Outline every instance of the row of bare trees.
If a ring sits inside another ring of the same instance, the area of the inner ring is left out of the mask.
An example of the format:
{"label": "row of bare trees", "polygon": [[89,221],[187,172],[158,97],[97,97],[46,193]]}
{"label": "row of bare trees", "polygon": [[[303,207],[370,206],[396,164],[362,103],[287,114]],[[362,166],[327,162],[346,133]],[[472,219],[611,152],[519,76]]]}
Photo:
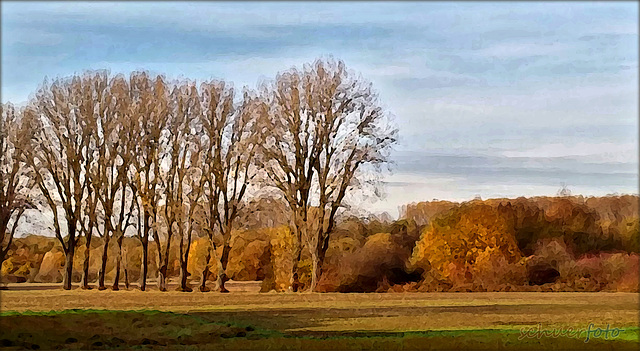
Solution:
{"label": "row of bare trees", "polygon": [[[354,189],[374,180],[395,142],[396,133],[370,84],[347,70],[342,61],[318,60],[300,70],[295,68],[278,75],[275,80],[261,85],[257,91],[244,90],[242,96],[236,97],[234,89],[224,82],[167,81],[164,77],[142,72],[112,76],[105,72],[91,72],[44,84],[26,107],[17,111],[9,105],[3,107],[0,140],[2,167],[0,206],[1,260],[9,249],[20,217],[29,206],[29,190],[35,187],[42,202],[53,214],[53,228],[66,256],[62,287],[70,290],[74,252],[80,235],[86,236],[82,286],[89,289],[88,273],[91,238],[96,235],[103,237],[104,246],[97,287],[104,290],[108,247],[111,240],[117,241],[116,275],[112,288],[118,290],[123,238],[128,232],[140,239],[142,250],[141,290],[146,290],[149,244],[157,245],[158,289],[166,290],[170,248],[171,242],[178,242],[180,269],[179,290],[189,291],[187,264],[193,235],[206,235],[211,243],[207,263],[216,247],[222,247],[218,265],[218,290],[225,292],[226,269],[231,249],[231,236],[247,198],[262,191],[274,191],[287,201],[291,215],[291,226],[296,238],[290,290],[299,291],[298,265],[304,246],[310,249],[313,263],[312,290],[320,278],[330,236],[339,212]],[[208,291],[206,284],[211,268],[208,263],[201,275],[200,291]]]}

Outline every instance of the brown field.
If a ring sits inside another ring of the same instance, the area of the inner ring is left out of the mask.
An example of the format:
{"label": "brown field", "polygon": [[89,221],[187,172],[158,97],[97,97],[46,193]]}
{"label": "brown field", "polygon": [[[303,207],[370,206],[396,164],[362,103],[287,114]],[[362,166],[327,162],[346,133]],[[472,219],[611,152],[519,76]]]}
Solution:
{"label": "brown field", "polygon": [[352,330],[375,331],[414,331],[440,329],[520,327],[541,324],[552,326],[581,326],[591,322],[602,324],[610,323],[617,326],[638,326],[639,295],[634,293],[546,293],[534,292],[480,293],[369,293],[365,294],[315,293],[267,293],[241,292],[254,289],[257,283],[230,283],[232,292],[228,294],[195,292],[190,293],[129,290],[125,291],[72,290],[68,292],[50,285],[43,285],[54,289],[28,290],[5,290],[0,293],[0,308],[2,312],[46,311],[72,309],[138,310],[142,309],[186,313],[204,313],[224,319],[231,318],[269,327],[281,331],[335,331]]}
{"label": "brown field", "polygon": [[[639,295],[634,293],[542,293],[538,292],[474,293],[369,293],[365,294],[315,293],[255,293],[258,283],[253,282],[229,284],[233,291],[229,294],[173,291],[166,292],[129,290],[125,291],[72,290],[66,291],[51,285],[14,285],[0,292],[1,302],[0,307],[4,315],[16,317],[14,311],[26,316],[46,312],[73,309],[136,311],[145,310],[169,312],[182,316],[190,316],[218,325],[246,326],[287,337],[278,342],[292,343],[295,337],[326,341],[320,346],[313,344],[309,347],[328,347],[329,338],[366,335],[365,341],[373,336],[382,337],[381,342],[386,342],[395,337],[435,331],[450,332],[510,332],[510,338],[516,341],[519,329],[540,326],[544,329],[569,327],[586,328],[591,322],[596,327],[626,328],[632,334],[628,334],[623,348],[637,347]],[[245,338],[239,340],[225,340],[227,347],[251,348],[256,345]],[[558,344],[567,348],[579,347],[584,344],[581,339],[572,344]],[[499,342],[500,338],[483,336],[483,343],[487,340]],[[547,344],[534,344],[532,349],[542,345],[553,346],[555,341],[550,339]],[[588,346],[604,345],[592,343]],[[22,290],[29,287],[37,289]]]}

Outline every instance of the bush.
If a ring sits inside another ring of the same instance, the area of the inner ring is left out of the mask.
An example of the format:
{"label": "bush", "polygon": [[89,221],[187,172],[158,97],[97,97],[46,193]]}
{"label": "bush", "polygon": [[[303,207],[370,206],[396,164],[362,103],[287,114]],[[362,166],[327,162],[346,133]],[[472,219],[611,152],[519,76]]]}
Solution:
{"label": "bush", "polygon": [[474,291],[498,291],[503,290],[512,285],[524,285],[527,281],[527,272],[524,259],[512,263],[509,258],[496,247],[488,247],[479,253],[472,268]]}
{"label": "bush", "polygon": [[370,236],[362,247],[352,252],[346,251],[325,265],[325,270],[318,284],[317,290],[323,292],[335,291],[340,292],[363,292],[386,291],[393,285],[401,285],[411,281],[418,280],[419,276],[413,275],[409,272],[407,263],[411,250],[411,246],[402,246],[406,235],[401,230],[398,234],[380,233]]}
{"label": "bush", "polygon": [[265,229],[269,239],[269,249],[270,257],[268,265],[268,269],[265,273],[265,280],[263,281],[261,291],[265,292],[273,290],[280,292],[286,291],[290,284],[293,255],[293,251],[295,242],[295,238],[288,226],[281,226],[281,227]]}
{"label": "bush", "polygon": [[428,285],[438,287],[443,285],[458,289],[468,289],[474,283],[474,275],[479,279],[483,279],[478,269],[473,268],[479,258],[485,265],[494,266],[494,261],[511,265],[517,262],[522,258],[515,239],[515,231],[513,221],[504,207],[500,205],[496,207],[477,202],[461,205],[434,219],[424,231],[414,250],[411,259],[412,265],[423,274]]}

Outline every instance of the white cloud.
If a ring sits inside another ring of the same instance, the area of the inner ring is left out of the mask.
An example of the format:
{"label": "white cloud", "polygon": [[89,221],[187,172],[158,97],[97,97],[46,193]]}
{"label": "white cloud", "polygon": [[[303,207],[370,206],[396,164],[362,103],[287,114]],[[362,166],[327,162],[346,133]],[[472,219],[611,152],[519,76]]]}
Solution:
{"label": "white cloud", "polygon": [[638,158],[638,145],[634,143],[616,144],[618,143],[598,143],[580,142],[572,145],[568,145],[561,143],[545,144],[535,148],[519,151],[507,151],[503,152],[503,156],[510,157],[546,158],[553,157],[588,157],[588,160],[595,162],[637,162]]}
{"label": "white cloud", "polygon": [[531,42],[520,42],[512,42],[500,43],[481,49],[472,51],[471,54],[475,56],[494,57],[492,58],[507,59],[520,58],[524,57],[539,56],[558,55],[566,53],[573,47],[569,45],[562,45],[555,43],[544,44]]}

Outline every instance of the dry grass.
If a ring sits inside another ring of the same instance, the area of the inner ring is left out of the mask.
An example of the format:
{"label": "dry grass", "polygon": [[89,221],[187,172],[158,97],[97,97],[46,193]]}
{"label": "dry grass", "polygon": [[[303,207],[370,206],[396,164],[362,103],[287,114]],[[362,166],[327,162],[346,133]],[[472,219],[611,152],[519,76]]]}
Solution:
{"label": "dry grass", "polygon": [[[619,326],[638,326],[638,293],[550,293],[528,292],[486,293],[413,293],[359,294],[271,293],[233,292],[229,294],[192,292],[193,293],[151,291],[143,292],[137,290],[121,291],[74,290],[66,291],[57,288],[52,290],[2,291],[0,307],[2,312],[47,311],[73,309],[140,310],[154,310],[186,313],[206,316],[208,320],[240,322],[283,332],[307,331],[311,332],[364,331],[411,331],[492,328],[518,328],[522,326],[534,326],[541,322],[543,326],[574,326],[583,327],[591,323]],[[238,289],[243,290],[240,282]]]}
{"label": "dry grass", "polygon": [[[84,349],[125,348],[252,350],[276,349],[307,350],[350,349],[421,350],[434,349],[461,350],[586,350],[615,349],[634,350],[638,348],[638,295],[631,293],[550,293],[528,292],[486,293],[396,293],[378,294],[254,293],[257,283],[234,283],[230,294],[192,292],[192,293],[129,290],[125,291],[65,290],[49,285],[20,285],[1,291],[0,347],[59,349],[79,348]],[[521,328],[541,327],[546,330],[571,327],[584,329],[591,323],[596,327],[624,328],[625,332],[615,339],[593,339],[586,343],[583,338],[521,338]]]}

